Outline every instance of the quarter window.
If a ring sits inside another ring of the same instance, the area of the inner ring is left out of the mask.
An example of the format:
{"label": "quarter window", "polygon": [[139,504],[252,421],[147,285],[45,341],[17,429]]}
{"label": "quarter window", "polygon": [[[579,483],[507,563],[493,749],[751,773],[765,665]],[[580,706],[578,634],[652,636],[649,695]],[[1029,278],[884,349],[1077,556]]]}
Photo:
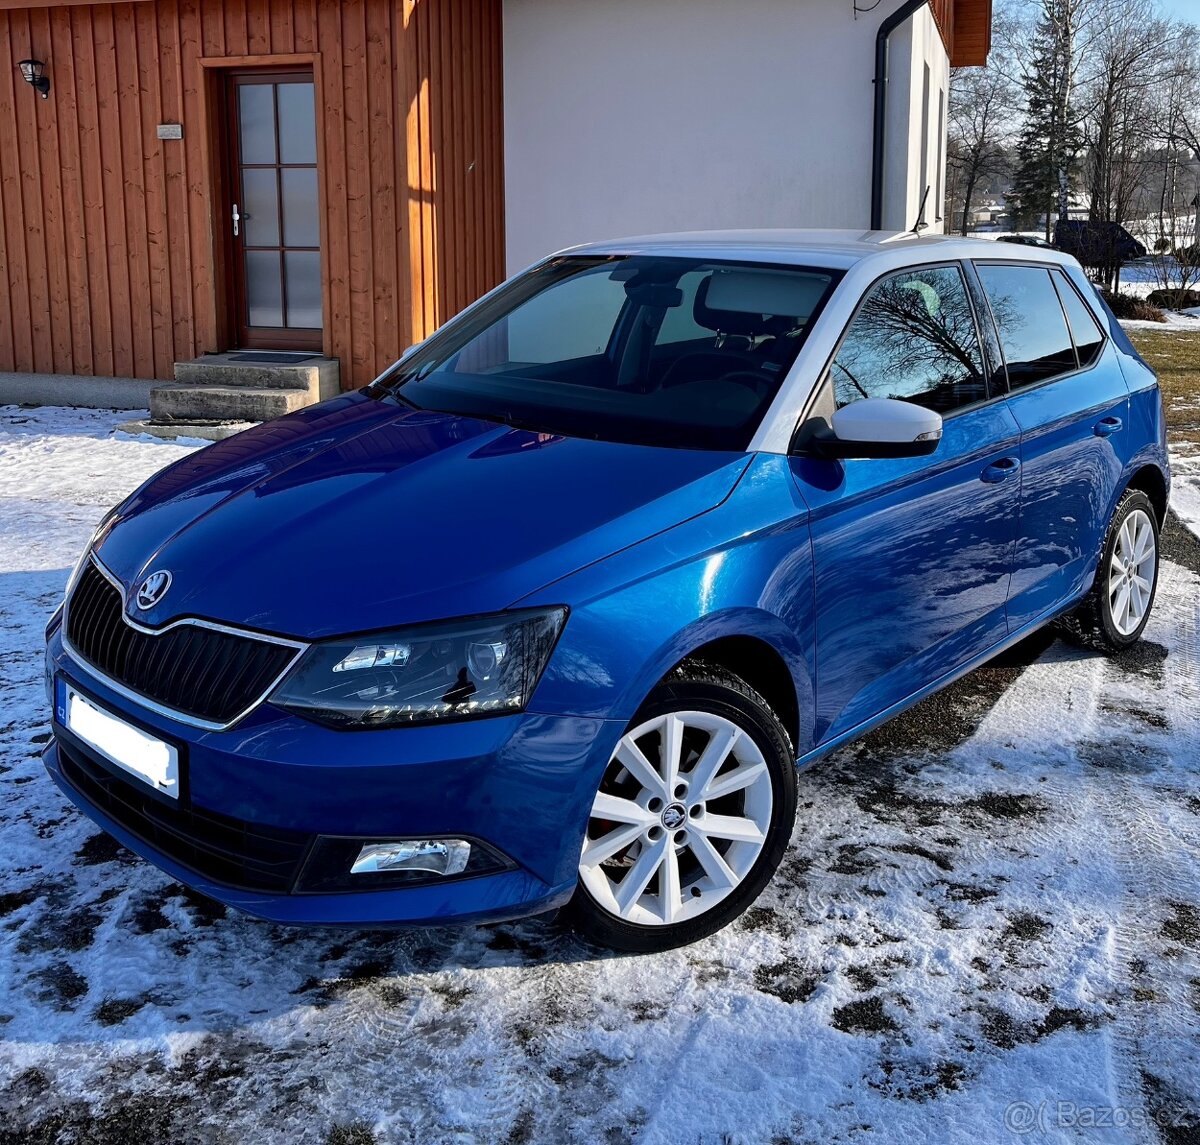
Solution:
{"label": "quarter window", "polygon": [[1077,370],[1075,350],[1060,301],[1049,270],[1043,267],[984,264],[977,267],[994,316],[1007,366],[1010,388],[1015,390]]}
{"label": "quarter window", "polygon": [[1087,368],[1095,364],[1103,350],[1104,336],[1094,316],[1067,278],[1061,272],[1055,271],[1053,277],[1062,301],[1079,357],[1080,368]]}
{"label": "quarter window", "polygon": [[839,408],[863,398],[891,398],[910,401],[944,413],[989,397],[974,315],[963,276],[959,267],[933,267],[905,271],[882,280],[871,289],[852,323],[832,366],[835,397]]}

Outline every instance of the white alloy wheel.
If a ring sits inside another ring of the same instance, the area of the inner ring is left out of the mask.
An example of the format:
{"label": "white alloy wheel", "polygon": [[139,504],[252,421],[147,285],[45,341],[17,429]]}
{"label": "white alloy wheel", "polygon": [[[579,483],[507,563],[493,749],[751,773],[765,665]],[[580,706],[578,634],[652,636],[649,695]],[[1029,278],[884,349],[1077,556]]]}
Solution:
{"label": "white alloy wheel", "polygon": [[1157,550],[1153,524],[1144,509],[1133,509],[1121,524],[1111,559],[1107,589],[1112,622],[1121,636],[1129,636],[1140,627],[1149,609],[1155,581]]}
{"label": "white alloy wheel", "polygon": [[773,809],[772,781],[764,755],[752,736],[728,718],[700,711],[678,711],[659,715],[628,731],[619,743],[593,804],[579,867],[581,881],[596,903],[607,913],[626,922],[644,926],[669,926],[699,917],[728,897],[750,873],[766,842]]}

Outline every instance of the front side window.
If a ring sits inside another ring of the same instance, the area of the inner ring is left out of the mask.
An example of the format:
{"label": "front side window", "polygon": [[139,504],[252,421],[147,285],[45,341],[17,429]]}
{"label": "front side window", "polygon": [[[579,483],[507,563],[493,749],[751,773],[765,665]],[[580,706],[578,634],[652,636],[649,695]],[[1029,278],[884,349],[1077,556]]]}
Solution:
{"label": "front side window", "polygon": [[943,414],[989,397],[973,309],[961,270],[955,266],[910,269],[882,280],[871,289],[855,317],[832,365],[832,376],[838,408],[863,398],[890,398],[913,402]]}
{"label": "front side window", "polygon": [[1006,362],[1010,388],[1015,390],[1054,378],[1078,369],[1074,346],[1050,272],[1046,267],[979,264],[977,269],[994,316]]}
{"label": "front side window", "polygon": [[513,281],[470,315],[446,327],[378,382],[419,408],[470,416],[557,435],[687,448],[745,450],[841,273],[837,271],[689,258],[645,256],[571,256],[556,259]]}

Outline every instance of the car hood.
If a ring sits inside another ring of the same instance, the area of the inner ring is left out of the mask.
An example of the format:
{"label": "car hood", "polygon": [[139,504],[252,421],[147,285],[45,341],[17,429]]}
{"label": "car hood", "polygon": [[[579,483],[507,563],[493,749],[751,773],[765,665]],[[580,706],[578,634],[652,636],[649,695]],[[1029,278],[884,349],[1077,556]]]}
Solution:
{"label": "car hood", "polygon": [[131,615],[152,627],[189,615],[309,639],[499,610],[587,565],[717,506],[731,491],[749,461],[745,455],[598,442],[541,434],[352,394],[267,424],[205,448],[153,477],[130,498],[98,547],[99,558],[130,589],[159,568],[172,573],[172,584],[159,603],[144,612],[129,604]]}

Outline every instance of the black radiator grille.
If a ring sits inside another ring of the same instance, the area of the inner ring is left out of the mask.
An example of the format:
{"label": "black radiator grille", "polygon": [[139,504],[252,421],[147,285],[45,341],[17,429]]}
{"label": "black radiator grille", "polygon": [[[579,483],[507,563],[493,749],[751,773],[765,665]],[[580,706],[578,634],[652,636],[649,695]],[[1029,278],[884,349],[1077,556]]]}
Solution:
{"label": "black radiator grille", "polygon": [[58,739],[59,764],[64,777],[87,801],[133,835],[176,862],[220,884],[239,889],[280,893],[289,893],[312,838],[309,834],[269,827],[194,808],[170,806],[148,792],[140,791],[135,781],[121,780],[75,747],[66,745],[61,732]]}
{"label": "black radiator grille", "polygon": [[220,725],[232,721],[259,700],[296,654],[295,648],[193,625],[180,625],[157,634],[144,633],[125,622],[121,593],[89,560],[68,601],[67,636],[75,650],[94,667],[134,692],[187,715]]}

